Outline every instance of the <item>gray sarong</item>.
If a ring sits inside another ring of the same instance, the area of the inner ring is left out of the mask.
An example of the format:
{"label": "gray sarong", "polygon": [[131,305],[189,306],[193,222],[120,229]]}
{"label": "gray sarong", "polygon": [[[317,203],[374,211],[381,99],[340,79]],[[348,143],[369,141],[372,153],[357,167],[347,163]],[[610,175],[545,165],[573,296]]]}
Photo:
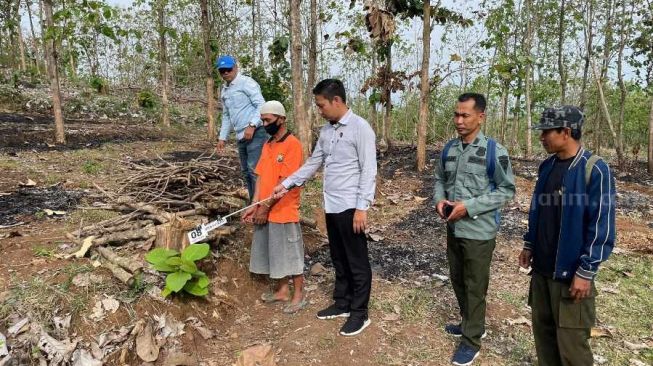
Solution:
{"label": "gray sarong", "polygon": [[250,272],[258,274],[265,274],[274,279],[280,279],[289,276],[299,275],[303,273],[304,267],[304,249],[301,231],[301,227],[299,223],[268,223],[264,225],[255,225],[250,256]]}

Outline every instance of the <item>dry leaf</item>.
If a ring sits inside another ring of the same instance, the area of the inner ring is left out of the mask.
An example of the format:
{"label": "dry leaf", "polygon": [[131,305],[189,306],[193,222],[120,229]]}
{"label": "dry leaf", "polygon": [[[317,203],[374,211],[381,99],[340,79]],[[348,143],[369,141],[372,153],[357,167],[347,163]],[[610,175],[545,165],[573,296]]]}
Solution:
{"label": "dry leaf", "polygon": [[152,332],[152,326],[149,322],[136,338],[136,353],[143,361],[148,362],[152,362],[156,361],[159,355],[159,345],[155,341]]}
{"label": "dry leaf", "polygon": [[196,358],[184,353],[171,353],[166,359],[162,366],[194,366],[199,365]]}
{"label": "dry leaf", "polygon": [[373,242],[378,242],[384,240],[384,237],[380,235],[374,234],[368,234],[369,239]]}
{"label": "dry leaf", "polygon": [[323,274],[326,272],[326,268],[320,263],[315,263],[315,264],[311,266],[310,273],[312,275],[318,275]]}
{"label": "dry leaf", "polygon": [[276,366],[276,362],[274,360],[274,353],[272,350],[272,346],[268,344],[264,345],[257,345],[249,348],[243,351],[238,358],[235,366]]}
{"label": "dry leaf", "polygon": [[103,364],[102,360],[97,359],[90,353],[84,349],[79,349],[74,352],[72,358],[73,366],[102,366]]}
{"label": "dry leaf", "polygon": [[400,315],[396,313],[385,314],[382,320],[387,321],[396,321],[400,320]]}
{"label": "dry leaf", "polygon": [[37,185],[38,184],[34,181],[28,178],[27,182],[19,182],[19,186],[24,187],[33,187]]}
{"label": "dry leaf", "polygon": [[66,213],[66,211],[62,211],[47,209],[42,210],[44,211],[47,216],[51,216],[55,215],[59,216],[67,214]]}
{"label": "dry leaf", "polygon": [[633,343],[626,341],[624,341],[624,345],[629,349],[633,351],[637,351],[649,349],[651,348],[650,346],[644,343]]}
{"label": "dry leaf", "polygon": [[591,338],[599,338],[603,337],[612,338],[613,336],[612,332],[608,329],[607,328],[603,328],[593,327],[591,330]]}
{"label": "dry leaf", "polygon": [[27,330],[27,325],[29,321],[29,319],[27,318],[23,318],[9,328],[7,330],[9,336],[16,335],[17,335]]}
{"label": "dry leaf", "polygon": [[522,316],[516,319],[509,319],[508,318],[507,323],[512,326],[517,325],[523,325],[532,326],[532,321],[523,316]]}
{"label": "dry leaf", "polygon": [[418,203],[421,203],[427,200],[429,198],[427,197],[414,196],[414,200]]}

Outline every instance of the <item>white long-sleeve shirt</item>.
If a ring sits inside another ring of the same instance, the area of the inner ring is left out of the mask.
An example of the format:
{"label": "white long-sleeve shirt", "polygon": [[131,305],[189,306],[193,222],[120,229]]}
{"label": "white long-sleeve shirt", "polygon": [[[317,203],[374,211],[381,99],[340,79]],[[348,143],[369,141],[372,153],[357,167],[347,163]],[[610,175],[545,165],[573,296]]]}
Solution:
{"label": "white long-sleeve shirt", "polygon": [[326,213],[339,213],[349,209],[367,210],[373,202],[375,191],[375,182],[377,171],[375,135],[373,130],[367,121],[349,110],[336,124],[327,123],[322,127],[318,141],[311,155],[300,169],[281,183],[287,188],[293,185],[301,186],[315,174],[320,167],[324,166],[323,184],[324,206]]}

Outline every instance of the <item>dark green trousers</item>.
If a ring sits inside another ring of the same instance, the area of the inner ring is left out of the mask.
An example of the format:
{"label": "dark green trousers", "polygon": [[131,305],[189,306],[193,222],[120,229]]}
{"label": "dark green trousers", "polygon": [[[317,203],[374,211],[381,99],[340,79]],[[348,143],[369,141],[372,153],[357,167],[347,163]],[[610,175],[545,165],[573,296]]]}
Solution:
{"label": "dark green trousers", "polygon": [[486,300],[486,295],[489,283],[490,265],[494,248],[496,243],[496,239],[486,240],[478,240],[459,238],[455,238],[452,233],[448,231],[447,240],[447,255],[449,264],[451,281],[458,302],[462,320],[461,324],[462,330],[462,341],[474,349],[479,349],[481,345],[481,337],[485,330]]}
{"label": "dark green trousers", "polygon": [[533,330],[539,366],[593,366],[592,352],[589,343],[591,328],[595,322],[595,299],[596,291],[593,282],[590,296],[575,304],[569,293],[570,284],[553,280],[533,272],[529,294],[529,304],[532,309]]}

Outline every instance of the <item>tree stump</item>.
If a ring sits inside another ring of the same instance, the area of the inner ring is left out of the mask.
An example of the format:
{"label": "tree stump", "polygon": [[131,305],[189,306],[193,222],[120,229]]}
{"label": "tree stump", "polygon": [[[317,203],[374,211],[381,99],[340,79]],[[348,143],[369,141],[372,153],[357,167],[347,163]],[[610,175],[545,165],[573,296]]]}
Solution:
{"label": "tree stump", "polygon": [[158,247],[180,251],[184,249],[190,244],[186,234],[197,225],[192,222],[175,216],[168,222],[156,227],[156,232],[155,247]]}

